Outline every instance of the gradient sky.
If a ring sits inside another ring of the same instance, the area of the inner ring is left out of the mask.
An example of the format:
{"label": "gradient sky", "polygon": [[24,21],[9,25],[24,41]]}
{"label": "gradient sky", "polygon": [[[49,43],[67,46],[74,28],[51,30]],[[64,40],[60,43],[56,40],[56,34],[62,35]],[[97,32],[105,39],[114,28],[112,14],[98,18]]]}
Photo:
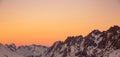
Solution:
{"label": "gradient sky", "polygon": [[67,36],[72,36],[81,35],[85,36],[86,35],[90,32],[95,29],[97,29],[102,30],[100,31],[106,30],[111,26],[116,25],[120,25],[120,0],[0,0],[0,42],[6,44],[14,43],[18,45],[24,45],[37,44],[49,46],[53,44],[53,42],[60,40],[64,41],[65,40]]}

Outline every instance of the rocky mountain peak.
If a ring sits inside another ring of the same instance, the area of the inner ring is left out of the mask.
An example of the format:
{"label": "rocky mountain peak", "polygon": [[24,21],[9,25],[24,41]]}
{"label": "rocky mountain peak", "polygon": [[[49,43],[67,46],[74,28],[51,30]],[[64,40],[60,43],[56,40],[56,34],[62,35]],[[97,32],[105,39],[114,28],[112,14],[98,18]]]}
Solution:
{"label": "rocky mountain peak", "polygon": [[17,49],[15,44],[13,43],[11,44],[7,45],[9,44],[6,44],[4,45],[12,51],[16,51],[16,49]]}
{"label": "rocky mountain peak", "polygon": [[110,31],[116,31],[120,29],[120,27],[116,25],[115,25],[111,27],[107,30]]}
{"label": "rocky mountain peak", "polygon": [[69,45],[75,45],[75,43],[80,43],[80,42],[83,38],[83,36],[79,35],[81,36],[71,36],[67,37],[67,39],[63,42]]}
{"label": "rocky mountain peak", "polygon": [[109,28],[108,31],[109,32],[114,33],[112,34],[117,34],[119,32],[120,34],[120,27],[116,25],[114,26]]}
{"label": "rocky mountain peak", "polygon": [[93,33],[97,35],[98,34],[102,32],[97,29],[94,30],[90,33]]}

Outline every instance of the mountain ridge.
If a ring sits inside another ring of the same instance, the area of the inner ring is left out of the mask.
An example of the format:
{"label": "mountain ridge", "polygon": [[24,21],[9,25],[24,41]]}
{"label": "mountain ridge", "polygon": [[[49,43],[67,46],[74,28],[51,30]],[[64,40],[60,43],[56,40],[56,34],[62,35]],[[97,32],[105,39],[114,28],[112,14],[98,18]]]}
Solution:
{"label": "mountain ridge", "polygon": [[87,35],[88,36],[83,37],[82,35],[76,36],[72,36],[66,37],[68,38],[64,41],[57,41],[50,47],[43,46],[39,45],[21,46],[20,45],[17,49],[15,44],[8,45],[4,45],[0,44],[0,46],[4,46],[17,54],[21,55],[25,57],[109,57],[114,56],[110,54],[113,54],[117,57],[117,56],[120,57],[120,44],[119,46],[120,42],[120,27],[116,25],[113,26],[108,29],[109,30],[103,31],[102,32],[97,29],[94,30]]}

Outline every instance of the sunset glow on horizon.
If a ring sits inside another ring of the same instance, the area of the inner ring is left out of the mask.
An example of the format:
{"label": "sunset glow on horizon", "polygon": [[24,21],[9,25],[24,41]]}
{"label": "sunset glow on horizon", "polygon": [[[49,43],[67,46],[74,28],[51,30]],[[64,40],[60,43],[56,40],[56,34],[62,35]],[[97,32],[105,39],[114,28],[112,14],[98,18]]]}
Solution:
{"label": "sunset glow on horizon", "polygon": [[101,31],[106,30],[111,26],[115,25],[119,25],[120,27],[120,0],[0,0],[0,43],[7,44],[14,43],[17,45],[27,45],[36,44],[41,45],[50,46],[56,41],[63,41],[69,36],[76,36],[81,35],[85,36],[93,30],[95,29],[99,29]]}

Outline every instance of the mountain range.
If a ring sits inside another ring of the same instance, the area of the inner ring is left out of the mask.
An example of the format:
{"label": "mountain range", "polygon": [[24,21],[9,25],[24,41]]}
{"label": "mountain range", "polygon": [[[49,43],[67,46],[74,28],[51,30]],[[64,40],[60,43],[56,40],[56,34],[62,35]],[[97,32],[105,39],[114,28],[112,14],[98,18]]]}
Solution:
{"label": "mountain range", "polygon": [[102,32],[96,29],[97,30],[94,30],[87,35],[88,36],[83,37],[82,35],[76,36],[72,36],[66,37],[68,38],[64,41],[57,41],[50,47],[43,46],[39,45],[21,46],[17,47],[16,46],[15,44],[9,44],[11,45],[5,44],[6,45],[0,44],[0,57],[120,57],[120,27],[116,25],[111,27],[108,30],[104,31],[102,31]]}

